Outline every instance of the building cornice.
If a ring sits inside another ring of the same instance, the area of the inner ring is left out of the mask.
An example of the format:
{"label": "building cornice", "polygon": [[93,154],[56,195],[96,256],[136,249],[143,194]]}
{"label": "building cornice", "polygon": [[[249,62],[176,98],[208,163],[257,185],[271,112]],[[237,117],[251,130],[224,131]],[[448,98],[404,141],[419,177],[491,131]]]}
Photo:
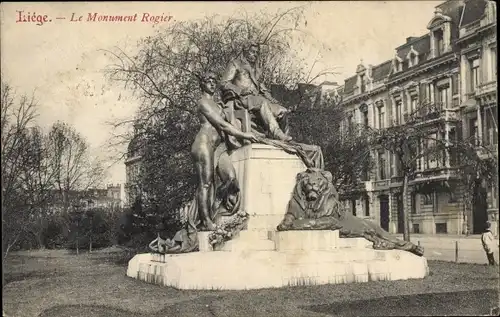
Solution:
{"label": "building cornice", "polygon": [[473,40],[474,40],[478,37],[483,36],[483,32],[484,33],[491,30],[496,28],[497,23],[495,22],[486,25],[478,28],[472,32],[462,37],[458,38],[455,42],[457,44],[461,44],[468,41]]}
{"label": "building cornice", "polygon": [[458,56],[455,52],[451,52],[444,56],[431,60],[400,75],[394,78],[390,79],[387,83],[388,86],[394,85],[410,79],[426,72],[430,70],[441,66],[447,64],[458,61]]}
{"label": "building cornice", "polygon": [[386,90],[387,90],[387,88],[385,84],[383,85],[378,87],[365,93],[352,96],[342,102],[343,105],[350,105],[354,103],[365,101],[369,99],[373,96]]}

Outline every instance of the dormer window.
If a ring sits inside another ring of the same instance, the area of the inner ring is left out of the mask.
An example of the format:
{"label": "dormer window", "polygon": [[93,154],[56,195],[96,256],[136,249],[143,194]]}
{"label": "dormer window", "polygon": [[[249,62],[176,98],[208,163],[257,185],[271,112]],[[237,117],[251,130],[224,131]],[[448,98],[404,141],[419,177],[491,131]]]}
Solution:
{"label": "dormer window", "polygon": [[403,60],[397,55],[396,55],[393,61],[393,72],[395,73],[402,72],[403,70]]}
{"label": "dormer window", "polygon": [[443,30],[441,29],[439,29],[433,32],[434,45],[435,51],[435,57],[441,56],[445,51],[444,46]]}
{"label": "dormer window", "polygon": [[419,61],[418,55],[419,55],[417,51],[415,50],[414,49],[412,45],[411,48],[407,56],[408,63],[408,67],[412,67],[417,65]]}
{"label": "dormer window", "polygon": [[435,58],[440,56],[450,51],[451,49],[451,18],[442,14],[442,10],[439,8],[437,8],[434,16],[431,20],[427,26],[427,28],[430,32],[430,41],[431,51],[432,55],[431,58]]}
{"label": "dormer window", "polygon": [[360,75],[360,87],[361,93],[364,93],[366,90],[366,79],[364,74]]}
{"label": "dormer window", "polygon": [[364,93],[370,89],[369,84],[370,84],[372,79],[371,76],[371,64],[369,69],[366,68],[363,64],[362,59],[361,62],[357,67],[356,69],[357,79],[357,88],[359,88],[358,93]]}

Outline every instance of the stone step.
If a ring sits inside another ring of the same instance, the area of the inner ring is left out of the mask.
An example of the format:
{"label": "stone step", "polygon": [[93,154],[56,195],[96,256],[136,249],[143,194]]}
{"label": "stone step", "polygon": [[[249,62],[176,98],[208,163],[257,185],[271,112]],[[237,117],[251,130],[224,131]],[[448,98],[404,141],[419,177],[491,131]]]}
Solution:
{"label": "stone step", "polygon": [[237,239],[235,240],[230,240],[225,243],[220,247],[215,249],[214,251],[236,252],[251,251],[271,251],[275,250],[275,243],[270,240],[255,240]]}
{"label": "stone step", "polygon": [[369,249],[360,250],[352,249],[339,249],[332,251],[303,251],[285,252],[271,251],[247,252],[243,255],[235,252],[197,252],[186,254],[162,255],[139,254],[129,261],[127,276],[152,283],[183,289],[219,289],[232,290],[255,289],[299,285],[331,284],[385,280],[403,280],[417,278],[422,278],[428,275],[427,260],[423,257],[419,257],[408,252],[395,250],[385,251]]}
{"label": "stone step", "polygon": [[373,244],[373,243],[364,238],[339,238],[338,242],[338,248],[352,248],[357,249],[372,248]]}
{"label": "stone step", "polygon": [[336,249],[338,246],[339,234],[338,230],[333,231],[331,230],[299,230],[295,231],[270,232],[270,238],[276,243],[276,250],[280,251],[299,250],[297,251],[303,250],[305,251],[310,250],[327,251]]}

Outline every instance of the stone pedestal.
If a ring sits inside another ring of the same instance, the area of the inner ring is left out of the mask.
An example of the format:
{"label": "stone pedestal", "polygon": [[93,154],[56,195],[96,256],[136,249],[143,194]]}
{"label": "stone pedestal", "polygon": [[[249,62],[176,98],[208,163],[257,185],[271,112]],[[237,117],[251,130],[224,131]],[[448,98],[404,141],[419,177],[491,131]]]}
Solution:
{"label": "stone pedestal", "polygon": [[306,167],[300,158],[294,155],[289,154],[282,150],[268,145],[256,144],[251,144],[237,150],[230,156],[236,171],[237,176],[242,188],[242,202],[241,209],[247,212],[250,216],[248,223],[248,229],[266,229],[275,230],[276,227],[282,220],[296,182],[296,175],[301,172],[305,171]]}
{"label": "stone pedestal", "polygon": [[167,255],[147,254],[136,255],[129,263],[127,275],[147,282],[184,289],[228,289],[235,290],[304,285],[328,284],[421,278],[429,274],[426,259],[404,251],[382,251],[373,249],[370,242],[362,238],[339,238],[339,232],[329,230],[276,232],[276,227],[283,218],[296,181],[296,174],[305,170],[305,166],[299,158],[271,146],[251,144],[239,150],[231,155],[242,190],[242,209],[250,214],[246,229],[214,251],[208,242],[208,232],[200,232],[198,236],[200,252]]}
{"label": "stone pedestal", "polygon": [[276,250],[281,252],[292,251],[301,251],[305,252],[312,251],[331,251],[336,250],[339,246],[339,230],[332,231],[330,230],[303,230],[301,231],[270,232],[271,237],[275,244]]}

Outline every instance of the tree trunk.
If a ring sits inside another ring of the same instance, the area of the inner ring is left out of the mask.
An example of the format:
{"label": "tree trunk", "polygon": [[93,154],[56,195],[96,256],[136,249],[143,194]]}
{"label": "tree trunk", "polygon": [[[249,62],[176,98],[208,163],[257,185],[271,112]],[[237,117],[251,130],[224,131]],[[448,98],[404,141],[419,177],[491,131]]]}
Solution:
{"label": "tree trunk", "polygon": [[403,179],[403,190],[402,195],[403,205],[404,225],[404,230],[403,237],[404,241],[410,241],[410,232],[409,228],[410,218],[410,214],[408,206],[407,196],[408,190],[408,176],[406,172]]}
{"label": "tree trunk", "polygon": [[89,253],[93,252],[92,251],[92,235],[90,235],[89,240]]}
{"label": "tree trunk", "polygon": [[76,254],[79,255],[79,238],[77,234],[76,241]]}
{"label": "tree trunk", "polygon": [[20,234],[18,234],[12,242],[8,244],[6,249],[3,252],[3,256],[2,263],[5,263],[5,261],[8,255],[10,250],[17,242],[20,237]]}
{"label": "tree trunk", "polygon": [[470,231],[469,224],[469,220],[468,215],[470,214],[469,211],[472,205],[471,200],[471,194],[467,191],[469,190],[465,190],[464,194],[463,207],[464,217],[463,233],[467,236],[468,236]]}

